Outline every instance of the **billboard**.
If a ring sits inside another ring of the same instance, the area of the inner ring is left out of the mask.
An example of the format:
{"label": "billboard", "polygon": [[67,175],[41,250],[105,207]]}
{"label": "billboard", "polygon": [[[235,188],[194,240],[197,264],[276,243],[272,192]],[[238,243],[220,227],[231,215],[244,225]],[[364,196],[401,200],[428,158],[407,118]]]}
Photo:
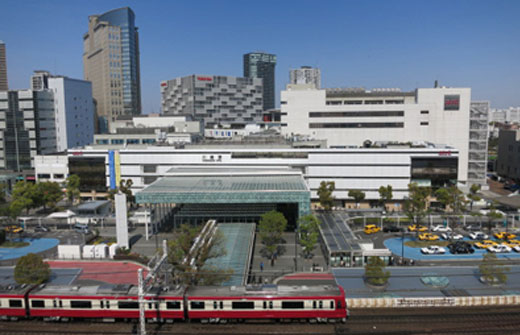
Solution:
{"label": "billboard", "polygon": [[460,95],[445,95],[444,98],[444,110],[459,110],[460,104]]}

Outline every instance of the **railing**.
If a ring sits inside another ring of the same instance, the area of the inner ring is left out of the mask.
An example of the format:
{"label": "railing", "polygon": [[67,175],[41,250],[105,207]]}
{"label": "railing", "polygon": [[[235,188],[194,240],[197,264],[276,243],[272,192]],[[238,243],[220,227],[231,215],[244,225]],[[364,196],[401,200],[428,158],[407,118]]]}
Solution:
{"label": "railing", "polygon": [[448,297],[400,298],[364,298],[346,299],[347,307],[351,309],[362,308],[416,308],[421,308],[449,306],[453,307],[476,306],[487,306],[510,305],[520,305],[520,295],[508,295],[506,296],[487,296],[453,297]]}

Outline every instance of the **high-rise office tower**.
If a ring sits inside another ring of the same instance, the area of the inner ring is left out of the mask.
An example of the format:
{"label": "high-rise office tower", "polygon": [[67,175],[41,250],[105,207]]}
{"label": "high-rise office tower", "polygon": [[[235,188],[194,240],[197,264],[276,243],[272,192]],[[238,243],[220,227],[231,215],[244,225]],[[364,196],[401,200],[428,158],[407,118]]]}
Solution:
{"label": "high-rise office tower", "polygon": [[3,41],[0,41],[0,91],[7,91],[8,89],[7,71],[6,58],[6,52],[5,45]]}
{"label": "high-rise office tower", "polygon": [[263,78],[263,110],[273,109],[275,106],[275,75],[276,55],[259,52],[245,54],[243,58],[244,77],[255,78]]}
{"label": "high-rise office tower", "polygon": [[321,88],[321,73],[319,68],[313,68],[309,66],[303,66],[299,69],[290,70],[290,84],[311,84],[314,88],[319,89]]}
{"label": "high-rise office tower", "polygon": [[0,169],[15,171],[20,172],[26,170],[34,169],[34,156],[56,152],[56,138],[54,104],[53,93],[48,90],[41,91],[23,90],[17,90],[15,91],[6,91],[0,92],[0,140],[3,144],[0,148]]}
{"label": "high-rise office tower", "polygon": [[84,44],[83,62],[84,66],[84,79],[92,82],[93,96],[97,104],[97,111],[99,132],[108,132],[108,122],[113,122],[120,115],[141,115],[140,76],[138,30],[135,26],[135,13],[128,7],[112,10],[100,15],[89,16],[89,31],[83,36]]}

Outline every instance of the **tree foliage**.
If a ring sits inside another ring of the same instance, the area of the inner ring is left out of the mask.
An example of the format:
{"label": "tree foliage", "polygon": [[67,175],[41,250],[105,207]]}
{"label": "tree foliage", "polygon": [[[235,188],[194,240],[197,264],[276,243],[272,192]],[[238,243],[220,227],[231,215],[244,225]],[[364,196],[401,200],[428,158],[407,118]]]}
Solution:
{"label": "tree foliage", "polygon": [[322,181],[317,191],[317,194],[319,198],[320,203],[323,208],[327,210],[329,210],[333,207],[335,197],[331,194],[334,192],[335,188],[335,182],[331,181]]}
{"label": "tree foliage", "polygon": [[264,245],[271,258],[276,251],[278,246],[282,241],[282,235],[285,230],[287,226],[287,221],[283,214],[279,212],[275,211],[269,211],[271,212],[264,213],[261,217],[258,228],[261,241]]}
{"label": "tree foliage", "polygon": [[390,272],[385,270],[385,264],[383,260],[376,256],[368,257],[368,261],[365,266],[365,279],[369,284],[379,286],[385,285],[387,283],[390,276]]}
{"label": "tree foliage", "polygon": [[488,252],[484,254],[483,258],[479,266],[479,270],[484,280],[489,283],[494,283],[496,282],[501,284],[506,283],[507,279],[507,273],[511,269],[505,266],[504,266],[502,262],[497,258],[496,254]]}
{"label": "tree foliage", "polygon": [[0,204],[4,204],[6,201],[6,190],[7,188],[5,183],[0,183]]}
{"label": "tree foliage", "polygon": [[481,198],[477,193],[480,191],[481,187],[479,184],[473,184],[470,188],[469,193],[467,196],[470,201],[470,210],[474,209],[473,208],[473,203],[482,199]]}
{"label": "tree foliage", "polygon": [[37,188],[35,184],[24,181],[20,181],[15,184],[12,194],[11,211],[19,214],[22,210],[26,210],[27,212],[31,209],[36,207],[39,200],[37,193]]}
{"label": "tree foliage", "polygon": [[364,200],[366,195],[365,194],[363,191],[359,190],[350,190],[348,193],[348,197],[349,197],[353,198],[356,203],[357,206],[359,206],[359,203]]}
{"label": "tree foliage", "polygon": [[44,207],[54,208],[58,202],[62,199],[64,195],[60,185],[55,182],[42,182],[37,184],[36,183],[37,191],[38,195],[40,195],[40,204]]}
{"label": "tree foliage", "polygon": [[14,270],[14,277],[16,282],[20,284],[40,284],[45,282],[49,279],[51,272],[48,264],[44,262],[42,258],[38,255],[33,253],[29,253],[18,260],[16,266]]}
{"label": "tree foliage", "polygon": [[491,231],[492,227],[493,221],[496,220],[503,218],[503,215],[499,212],[497,211],[495,202],[494,204],[493,202],[490,206],[489,210],[486,215],[487,219],[487,225],[488,231]]}
{"label": "tree foliage", "polygon": [[440,188],[434,193],[438,201],[444,205],[445,209],[445,213],[452,214],[446,217],[448,222],[455,216],[461,216],[462,212],[466,210],[467,201],[462,191],[461,191],[454,185],[448,187]]}
{"label": "tree foliage", "polygon": [[80,177],[76,175],[70,175],[66,180],[66,195],[68,200],[72,203],[74,203],[76,199],[79,199],[80,195],[80,189],[79,191],[80,183]]}
{"label": "tree foliage", "polygon": [[387,185],[386,187],[384,186],[380,186],[380,188],[378,190],[380,197],[380,201],[382,205],[386,207],[386,203],[392,200],[393,196],[393,189],[391,185]]}
{"label": "tree foliage", "polygon": [[299,240],[301,247],[302,245],[304,255],[307,256],[311,254],[315,247],[318,241],[319,233],[319,226],[321,223],[314,215],[311,214],[304,216],[299,219],[299,228],[298,228],[300,240]]}
{"label": "tree foliage", "polygon": [[119,190],[126,195],[127,201],[128,203],[132,205],[135,204],[135,198],[131,190],[132,185],[133,187],[133,182],[130,178],[126,180],[123,179],[120,181]]}
{"label": "tree foliage", "polygon": [[405,213],[415,224],[419,224],[427,213],[428,209],[428,199],[431,194],[431,188],[418,186],[418,183],[410,183],[408,186],[408,191],[409,195],[405,200],[403,207]]}
{"label": "tree foliage", "polygon": [[195,227],[185,224],[179,227],[175,234],[175,238],[168,242],[168,260],[173,268],[173,275],[177,283],[188,285],[217,285],[229,279],[233,273],[233,269],[220,269],[208,263],[211,259],[223,256],[227,253],[223,245],[223,236],[218,231],[211,239],[208,243],[201,244],[201,248],[195,250],[191,250],[193,244],[200,233],[202,227]]}

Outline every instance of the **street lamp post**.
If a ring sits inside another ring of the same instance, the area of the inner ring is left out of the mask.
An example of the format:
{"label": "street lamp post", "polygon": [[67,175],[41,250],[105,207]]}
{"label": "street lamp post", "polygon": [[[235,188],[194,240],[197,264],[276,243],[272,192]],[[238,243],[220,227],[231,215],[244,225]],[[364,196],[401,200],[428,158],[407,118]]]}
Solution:
{"label": "street lamp post", "polygon": [[298,268],[297,257],[297,249],[298,233],[298,228],[295,228],[295,252],[294,259],[295,267],[295,271],[296,273]]}

